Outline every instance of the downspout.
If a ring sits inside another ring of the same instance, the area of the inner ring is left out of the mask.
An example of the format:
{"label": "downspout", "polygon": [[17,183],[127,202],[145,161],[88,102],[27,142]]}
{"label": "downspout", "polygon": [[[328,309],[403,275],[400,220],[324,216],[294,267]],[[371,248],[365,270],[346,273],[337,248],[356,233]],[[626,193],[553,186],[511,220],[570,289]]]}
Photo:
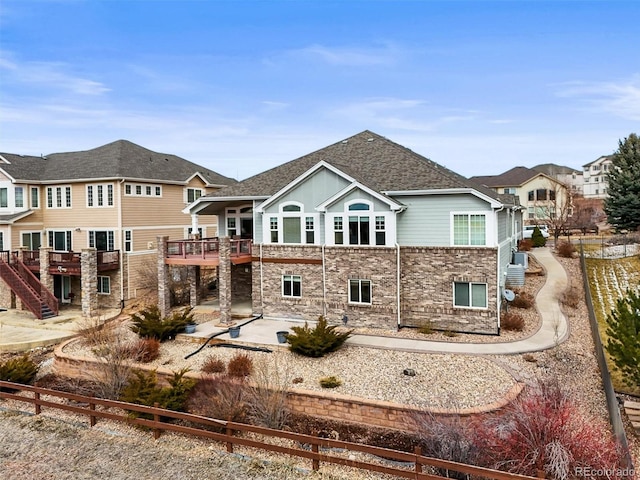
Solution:
{"label": "downspout", "polygon": [[[120,306],[123,310],[125,301],[124,298],[124,273],[123,269],[125,252],[124,251],[123,237],[124,233],[122,227],[122,186],[125,180],[126,179],[122,178],[118,187],[118,227],[120,247],[120,298],[121,296]],[[127,262],[127,272],[128,286],[130,286],[129,280],[130,280],[129,268],[129,264]],[[133,243],[133,237],[132,240]]]}
{"label": "downspout", "polygon": [[326,288],[326,269],[325,244],[323,243],[321,247],[322,257],[322,269],[323,291],[323,315],[326,319],[327,311]]}
{"label": "downspout", "polygon": [[261,310],[261,314],[264,314],[264,284],[263,280],[264,276],[263,269],[263,245],[264,244],[260,243],[260,253],[259,257],[260,261],[260,290]]}
{"label": "downspout", "polygon": [[[498,214],[505,209],[504,205],[496,210],[494,215],[496,220],[495,227],[495,241],[497,248],[496,276],[497,286],[496,306],[497,312],[497,335],[500,335],[501,321],[501,297],[502,299],[501,290],[501,276],[500,265],[501,267],[500,256],[501,252],[500,247],[499,234],[498,236],[499,222]],[[511,241],[509,241],[509,248],[511,248]]]}
{"label": "downspout", "polygon": [[396,280],[397,290],[397,326],[399,331],[401,324],[401,275],[400,252],[400,246],[396,241],[395,245],[397,250],[397,270],[396,274],[397,276]]}

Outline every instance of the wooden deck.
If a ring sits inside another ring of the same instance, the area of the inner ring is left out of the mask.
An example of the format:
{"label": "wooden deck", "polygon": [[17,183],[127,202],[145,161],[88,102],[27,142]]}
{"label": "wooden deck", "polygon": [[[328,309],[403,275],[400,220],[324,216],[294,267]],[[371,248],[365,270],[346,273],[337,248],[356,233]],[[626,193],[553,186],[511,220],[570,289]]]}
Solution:
{"label": "wooden deck", "polygon": [[[167,242],[167,255],[165,259],[165,263],[171,265],[212,266],[217,266],[220,264],[219,243],[218,237],[198,240],[180,240]],[[231,240],[231,247],[230,258],[232,264],[239,264],[250,263],[252,260],[252,239],[238,239],[236,240]]]}

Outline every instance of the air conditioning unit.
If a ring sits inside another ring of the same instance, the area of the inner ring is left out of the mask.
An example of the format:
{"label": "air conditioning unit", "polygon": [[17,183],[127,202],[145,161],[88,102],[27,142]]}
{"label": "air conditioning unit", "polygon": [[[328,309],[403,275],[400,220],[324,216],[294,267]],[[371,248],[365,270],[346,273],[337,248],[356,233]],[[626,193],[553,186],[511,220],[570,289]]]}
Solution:
{"label": "air conditioning unit", "polygon": [[522,265],[526,271],[527,267],[528,269],[528,253],[524,252],[515,252],[514,254],[513,263],[516,265]]}
{"label": "air conditioning unit", "polygon": [[519,286],[523,286],[525,283],[525,268],[521,265],[508,265],[507,271],[506,286],[510,286],[512,287]]}

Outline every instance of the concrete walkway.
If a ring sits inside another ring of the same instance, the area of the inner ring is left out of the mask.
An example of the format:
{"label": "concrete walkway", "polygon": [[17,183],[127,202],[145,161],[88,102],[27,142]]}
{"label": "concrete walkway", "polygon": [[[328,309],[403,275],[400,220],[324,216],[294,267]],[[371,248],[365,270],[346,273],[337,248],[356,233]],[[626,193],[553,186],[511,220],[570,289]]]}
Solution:
{"label": "concrete walkway", "polygon": [[[558,300],[568,283],[565,270],[553,256],[549,248],[537,248],[532,254],[546,271],[546,282],[536,296],[536,305],[542,319],[541,328],[533,335],[528,338],[512,342],[459,343],[409,339],[390,336],[354,335],[347,340],[347,344],[366,347],[418,352],[474,354],[517,354],[543,350],[551,348],[564,341],[568,336],[568,326],[567,321],[559,306]],[[85,323],[78,309],[63,311],[61,315],[49,320],[37,320],[29,313],[13,310],[0,313],[0,351],[25,351],[36,347],[56,344],[78,333],[79,328]],[[302,322],[265,318],[250,320],[250,305],[236,305],[244,310],[235,312],[247,318],[236,320],[236,324],[241,326],[241,332],[237,342],[265,345],[278,345],[276,331],[290,331],[292,326],[302,324]],[[218,319],[198,324],[195,334],[180,334],[181,339],[201,342],[214,335],[220,340],[227,341],[232,340],[226,328],[218,324]],[[216,305],[202,305],[195,308],[200,312],[215,311]],[[115,316],[118,312],[108,312]]]}
{"label": "concrete walkway", "polygon": [[470,354],[517,354],[545,350],[553,347],[567,339],[569,333],[567,320],[560,308],[558,301],[568,284],[566,271],[555,258],[548,247],[543,247],[530,252],[546,271],[546,282],[536,296],[536,306],[541,316],[542,321],[541,328],[533,335],[525,339],[512,342],[488,343],[452,343],[361,335],[355,335],[346,341],[350,344],[364,346],[418,352],[455,353]]}

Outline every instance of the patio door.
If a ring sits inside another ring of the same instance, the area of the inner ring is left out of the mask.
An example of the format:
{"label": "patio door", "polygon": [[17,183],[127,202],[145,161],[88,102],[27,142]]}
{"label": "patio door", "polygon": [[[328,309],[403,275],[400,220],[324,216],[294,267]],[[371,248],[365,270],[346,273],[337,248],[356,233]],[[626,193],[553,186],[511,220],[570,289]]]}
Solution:
{"label": "patio door", "polygon": [[71,277],[67,275],[53,275],[54,285],[54,296],[59,299],[63,303],[70,303],[71,301],[69,295],[71,292]]}
{"label": "patio door", "polygon": [[49,231],[49,246],[55,251],[71,251],[71,231]]}

